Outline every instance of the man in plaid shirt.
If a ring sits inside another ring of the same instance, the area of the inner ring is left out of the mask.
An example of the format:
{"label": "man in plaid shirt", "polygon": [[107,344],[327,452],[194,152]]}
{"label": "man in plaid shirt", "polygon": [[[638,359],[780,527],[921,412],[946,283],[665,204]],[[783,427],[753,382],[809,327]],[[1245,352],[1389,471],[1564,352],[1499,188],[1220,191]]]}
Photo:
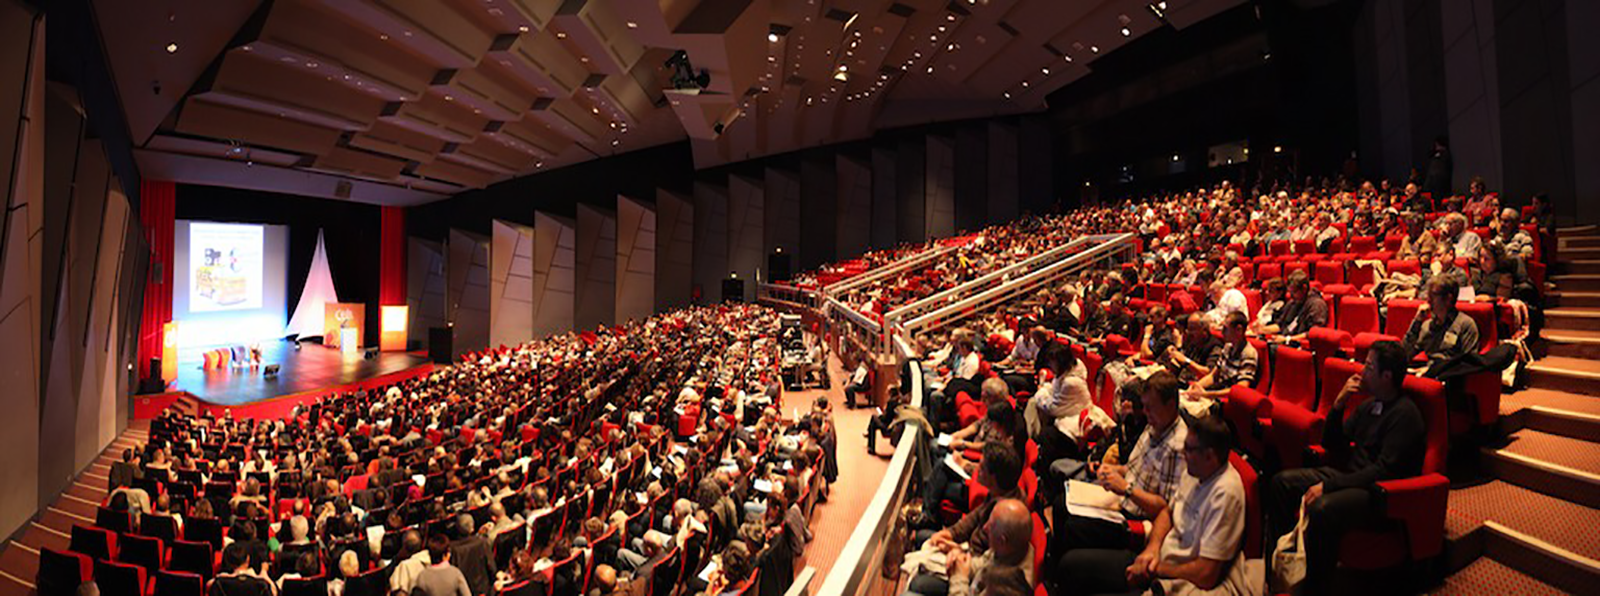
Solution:
{"label": "man in plaid shirt", "polygon": [[[1099,483],[1112,492],[1122,496],[1121,513],[1129,519],[1147,520],[1166,507],[1174,497],[1185,472],[1182,447],[1188,430],[1179,414],[1180,381],[1168,371],[1160,370],[1147,379],[1141,398],[1149,423],[1125,461],[1126,465],[1104,464],[1093,469]],[[1058,559],[1075,548],[1127,548],[1131,538],[1127,523],[1116,523],[1098,518],[1068,514],[1064,495],[1053,503],[1055,524],[1049,542],[1050,556]],[[1068,578],[1051,577],[1057,584],[1064,584]],[[1062,565],[1053,565],[1052,571],[1061,569]]]}

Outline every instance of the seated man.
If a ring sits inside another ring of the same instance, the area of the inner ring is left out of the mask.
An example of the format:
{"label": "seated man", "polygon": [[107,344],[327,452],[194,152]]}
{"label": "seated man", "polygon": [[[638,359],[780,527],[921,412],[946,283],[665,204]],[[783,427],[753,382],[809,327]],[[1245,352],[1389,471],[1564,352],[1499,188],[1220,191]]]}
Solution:
{"label": "seated man", "polygon": [[1155,516],[1148,542],[1137,555],[1127,547],[1071,550],[1062,560],[1062,569],[1072,581],[1062,584],[1066,594],[1141,593],[1152,583],[1159,583],[1163,594],[1190,594],[1199,593],[1232,594],[1260,592],[1251,588],[1241,552],[1246,521],[1246,495],[1242,480],[1228,461],[1232,435],[1225,422],[1215,417],[1198,418],[1189,426],[1183,447],[1186,474],[1179,485],[1175,500]]}
{"label": "seated man", "polygon": [[1521,229],[1521,221],[1520,214],[1515,208],[1505,208],[1495,221],[1496,232],[1490,243],[1501,247],[1508,256],[1523,260],[1531,260],[1534,254],[1533,237],[1525,230]]}
{"label": "seated man", "polygon": [[1303,270],[1297,270],[1288,276],[1287,285],[1289,296],[1283,309],[1277,316],[1279,323],[1279,332],[1284,340],[1301,341],[1312,327],[1325,327],[1330,323],[1329,308],[1321,293],[1312,290],[1309,275]]}
{"label": "seated man", "polygon": [[[1373,520],[1373,487],[1378,481],[1415,476],[1420,472],[1425,452],[1425,424],[1419,407],[1400,390],[1406,371],[1406,350],[1394,341],[1379,341],[1371,347],[1363,370],[1349,379],[1336,397],[1327,420],[1343,420],[1342,424],[1328,423],[1321,441],[1332,457],[1348,453],[1343,465],[1289,470],[1279,473],[1268,482],[1263,500],[1272,538],[1286,534],[1296,525],[1302,505],[1309,522],[1304,537],[1308,568],[1303,586],[1313,593],[1329,593],[1343,532]],[[1357,406],[1355,412],[1346,416],[1346,409],[1353,395],[1364,392],[1371,398]]]}
{"label": "seated man", "polygon": [[1403,342],[1404,354],[1409,364],[1420,354],[1426,354],[1427,361],[1418,365],[1427,367],[1419,374],[1430,377],[1437,373],[1444,364],[1457,357],[1477,350],[1479,339],[1478,331],[1475,321],[1456,307],[1460,287],[1452,277],[1436,277],[1425,287],[1428,299],[1427,312],[1419,312],[1408,330]]}
{"label": "seated man", "polygon": [[1192,314],[1181,317],[1183,333],[1181,346],[1170,346],[1158,361],[1163,364],[1183,383],[1191,383],[1210,374],[1222,357],[1223,343],[1210,333],[1210,327],[1203,316]]}
{"label": "seated man", "polygon": [[1042,348],[1050,342],[1050,331],[1043,326],[1036,324],[1025,318],[1018,327],[1026,333],[1019,333],[1008,356],[993,366],[1005,370],[1001,377],[1013,393],[1025,391],[1031,393],[1037,390],[1037,384],[1034,375],[1036,363]]}
{"label": "seated man", "polygon": [[[1180,385],[1176,377],[1166,371],[1157,371],[1144,382],[1140,397],[1147,422],[1144,431],[1123,460],[1125,465],[1102,463],[1095,472],[1099,482],[1112,492],[1123,497],[1119,511],[1127,518],[1152,520],[1174,498],[1183,473],[1182,449],[1187,432],[1186,424],[1179,414]],[[1055,557],[1082,548],[1126,548],[1130,540],[1127,523],[1117,523],[1097,518],[1069,515],[1064,497],[1052,501],[1054,526],[1050,539],[1050,549]],[[1059,586],[1071,581],[1070,577],[1059,576],[1052,578]]]}
{"label": "seated man", "polygon": [[1243,313],[1234,312],[1229,314],[1223,326],[1224,345],[1221,357],[1207,375],[1199,379],[1185,393],[1186,397],[1216,400],[1228,394],[1232,387],[1238,385],[1248,387],[1256,383],[1259,360],[1258,353],[1246,338],[1247,319]]}
{"label": "seated man", "polygon": [[1282,278],[1273,278],[1267,280],[1262,286],[1263,305],[1250,325],[1249,334],[1253,336],[1276,335],[1280,330],[1278,314],[1282,312],[1286,293]]}
{"label": "seated man", "polygon": [[954,547],[947,550],[949,558],[947,566],[950,576],[948,595],[953,596],[1018,596],[1032,593],[1033,579],[1032,516],[1025,503],[1016,499],[1005,499],[995,505],[989,522],[982,531],[988,536],[989,549],[981,554],[973,555]]}
{"label": "seated man", "polygon": [[[990,546],[988,534],[982,530],[989,524],[991,516],[1001,502],[1020,499],[1022,495],[1019,483],[1023,463],[1020,457],[1009,445],[994,443],[986,446],[975,479],[990,491],[984,502],[964,515],[952,526],[933,533],[927,540],[936,547],[949,551],[951,547],[965,543],[970,554],[977,557],[985,554]],[[921,595],[944,594],[950,590],[946,579],[926,574],[919,574],[911,579],[907,590]]]}
{"label": "seated man", "polygon": [[846,400],[846,407],[853,410],[856,406],[857,395],[863,396],[869,404],[871,400],[870,394],[871,388],[868,382],[870,370],[869,368],[870,360],[865,353],[856,355],[856,366],[851,376],[848,385],[843,389]]}

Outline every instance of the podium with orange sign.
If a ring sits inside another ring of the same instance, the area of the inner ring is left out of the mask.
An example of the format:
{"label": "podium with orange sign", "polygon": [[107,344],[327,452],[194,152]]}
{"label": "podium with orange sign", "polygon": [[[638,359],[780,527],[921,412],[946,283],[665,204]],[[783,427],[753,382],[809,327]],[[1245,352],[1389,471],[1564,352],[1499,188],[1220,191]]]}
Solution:
{"label": "podium with orange sign", "polygon": [[[325,309],[323,342],[325,346],[352,350],[360,348],[361,339],[364,335],[364,320],[365,308],[363,303],[325,303]],[[356,345],[348,346],[341,345],[345,340],[342,336],[342,329],[354,329],[353,338]]]}

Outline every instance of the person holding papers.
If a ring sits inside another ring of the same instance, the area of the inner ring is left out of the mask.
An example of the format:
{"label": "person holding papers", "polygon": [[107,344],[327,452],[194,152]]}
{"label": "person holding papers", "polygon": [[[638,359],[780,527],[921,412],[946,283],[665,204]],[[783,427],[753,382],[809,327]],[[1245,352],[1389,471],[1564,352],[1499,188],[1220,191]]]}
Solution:
{"label": "person holding papers", "polygon": [[1255,593],[1243,564],[1242,549],[1246,510],[1246,497],[1242,479],[1229,463],[1231,432],[1222,420],[1208,416],[1189,423],[1181,449],[1186,472],[1179,484],[1174,499],[1154,516],[1147,544],[1137,553],[1125,548],[1087,548],[1072,550],[1061,559],[1060,569],[1069,580],[1061,584],[1063,594],[1148,594],[1147,589],[1163,594],[1244,594]]}
{"label": "person holding papers", "polygon": [[[1008,444],[992,442],[985,445],[976,480],[989,490],[986,500],[960,518],[955,525],[935,532],[926,539],[927,545],[947,553],[963,546],[967,554],[981,558],[990,548],[990,534],[984,530],[1000,502],[1020,500],[1022,493],[1019,483],[1023,463],[1020,457]],[[922,595],[946,594],[952,591],[947,578],[928,573],[919,573],[910,580],[907,592]]]}
{"label": "person holding papers", "polygon": [[[1064,562],[1071,551],[1083,548],[1125,548],[1130,539],[1128,525],[1122,518],[1152,520],[1174,498],[1183,475],[1183,445],[1188,432],[1186,424],[1179,414],[1180,383],[1175,375],[1165,370],[1158,370],[1147,379],[1140,397],[1148,424],[1122,465],[1104,463],[1092,468],[1099,484],[1119,498],[1113,509],[1091,516],[1073,513],[1069,503],[1073,498],[1071,493],[1053,502],[1055,526],[1050,537],[1050,553]],[[1071,579],[1060,574],[1061,566],[1052,566],[1059,576],[1050,579],[1064,586]]]}

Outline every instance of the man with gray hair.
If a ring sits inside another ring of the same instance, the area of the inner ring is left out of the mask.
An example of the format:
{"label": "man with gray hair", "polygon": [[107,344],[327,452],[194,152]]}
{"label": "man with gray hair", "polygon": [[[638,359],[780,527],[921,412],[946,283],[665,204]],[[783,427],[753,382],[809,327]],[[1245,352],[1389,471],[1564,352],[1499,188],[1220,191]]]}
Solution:
{"label": "man with gray hair", "polygon": [[1504,250],[1506,255],[1525,261],[1534,255],[1533,239],[1530,234],[1521,228],[1519,212],[1513,208],[1507,208],[1502,210],[1495,223],[1498,227],[1496,235],[1491,239],[1491,244],[1499,245]]}
{"label": "man with gray hair", "polygon": [[1006,499],[995,504],[986,527],[989,548],[980,555],[972,556],[965,550],[953,549],[948,552],[948,569],[950,573],[949,596],[1023,596],[1033,593],[1034,556],[1031,540],[1033,525],[1032,514],[1022,500]]}
{"label": "man with gray hair", "polygon": [[451,562],[461,569],[473,594],[490,594],[497,571],[491,544],[483,535],[476,532],[476,524],[472,515],[464,513],[457,516],[454,529],[456,538],[450,545]]}

